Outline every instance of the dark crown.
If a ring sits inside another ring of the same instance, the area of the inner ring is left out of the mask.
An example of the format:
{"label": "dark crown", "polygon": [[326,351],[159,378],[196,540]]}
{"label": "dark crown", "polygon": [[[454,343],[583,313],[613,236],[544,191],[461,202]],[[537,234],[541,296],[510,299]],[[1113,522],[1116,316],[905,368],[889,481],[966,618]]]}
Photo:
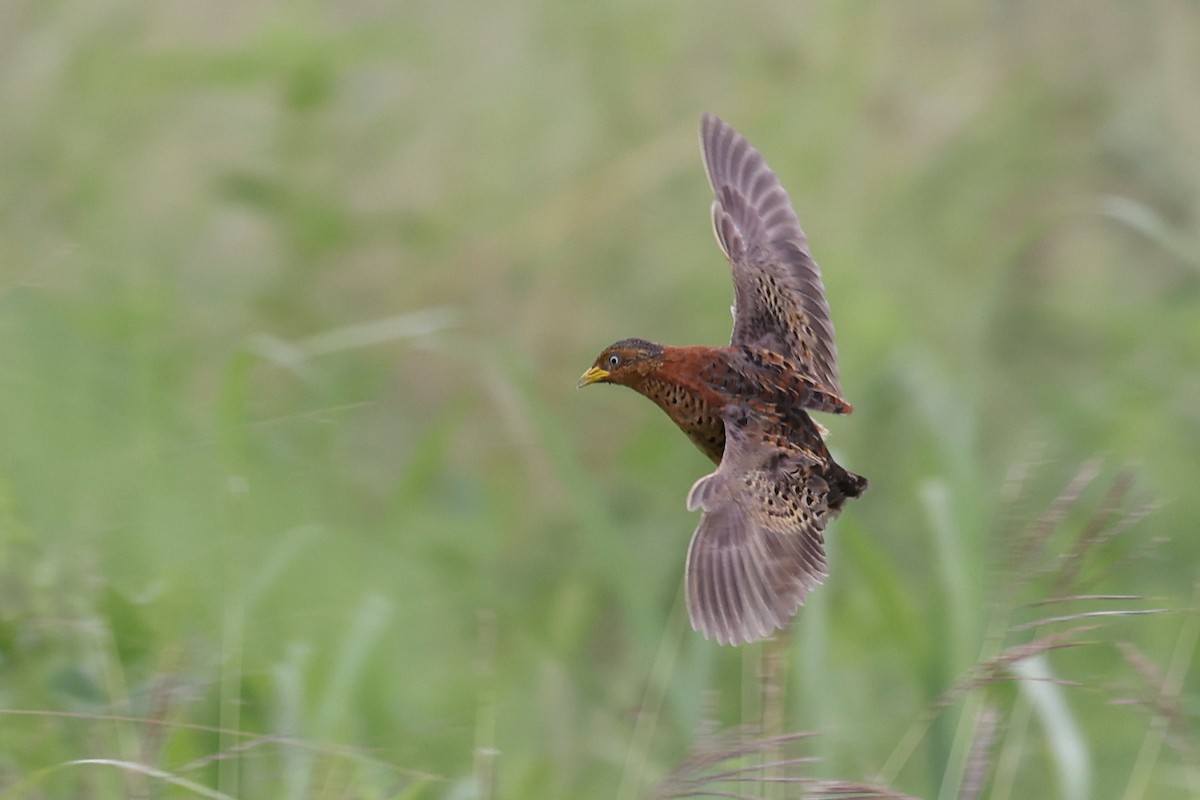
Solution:
{"label": "dark crown", "polygon": [[663,346],[659,344],[638,338],[629,338],[614,343],[607,349],[631,350],[643,353],[655,357],[660,357],[663,352]]}

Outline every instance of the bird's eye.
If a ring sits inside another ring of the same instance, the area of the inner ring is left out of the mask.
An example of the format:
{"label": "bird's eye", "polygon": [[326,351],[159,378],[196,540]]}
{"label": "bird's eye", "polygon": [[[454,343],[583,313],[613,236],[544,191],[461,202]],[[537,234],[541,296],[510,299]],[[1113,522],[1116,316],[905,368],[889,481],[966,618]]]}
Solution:
{"label": "bird's eye", "polygon": [[617,367],[620,362],[620,357],[615,354],[611,354],[607,360],[610,367]]}

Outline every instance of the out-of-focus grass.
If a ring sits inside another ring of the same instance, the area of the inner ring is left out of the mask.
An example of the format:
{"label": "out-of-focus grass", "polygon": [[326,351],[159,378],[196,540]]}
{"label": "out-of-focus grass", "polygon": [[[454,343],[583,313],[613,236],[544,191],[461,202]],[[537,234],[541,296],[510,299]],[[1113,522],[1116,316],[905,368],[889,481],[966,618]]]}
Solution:
{"label": "out-of-focus grass", "polygon": [[[854,417],[827,421],[838,458],[873,482],[829,534],[833,576],[798,619],[788,672],[788,727],[820,730],[818,774],[868,778],[883,766],[914,718],[974,663],[984,642],[999,541],[1058,493],[1077,462],[1095,455],[1137,467],[1139,491],[1160,502],[1142,537],[1167,540],[1154,554],[1113,572],[1098,588],[1187,605],[1196,576],[1200,427],[1200,15],[1182,0],[1130,4],[1068,0],[1050,4],[846,5],[498,4],[317,5],[15,2],[0,10],[0,535],[0,707],[46,712],[6,716],[0,731],[0,791],[11,797],[123,796],[161,785],[153,769],[235,797],[610,797],[636,767],[647,785],[680,762],[703,721],[740,722],[743,656],[686,634],[672,660],[684,550],[693,525],[681,498],[706,464],[653,407],[627,392],[573,389],[597,349],[623,335],[715,344],[729,335],[727,270],[712,240],[695,132],[700,111],[716,111],[749,136],[783,177],[825,272]],[[1119,797],[1146,735],[1130,709],[1107,707],[1100,693],[1063,691],[1086,742],[1093,796]],[[905,793],[935,797],[955,748],[955,719],[938,719],[894,782]],[[1119,621],[1119,635],[1166,664],[1183,624],[1180,616]],[[1046,656],[1099,688],[1131,673],[1113,648]],[[1019,787],[1054,787],[1054,766],[1041,733],[1027,734]],[[1144,796],[1181,794],[1185,774],[1167,752],[1137,773]],[[1006,500],[1006,480],[1023,465],[1032,477],[1016,507]],[[142,765],[140,771],[72,762],[83,758]]]}

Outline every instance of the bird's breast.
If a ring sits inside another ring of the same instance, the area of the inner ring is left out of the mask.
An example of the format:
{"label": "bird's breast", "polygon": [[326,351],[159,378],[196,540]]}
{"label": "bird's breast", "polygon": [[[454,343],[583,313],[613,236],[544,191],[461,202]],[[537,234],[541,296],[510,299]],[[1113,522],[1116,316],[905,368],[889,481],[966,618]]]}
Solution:
{"label": "bird's breast", "polygon": [[729,400],[704,379],[702,373],[720,354],[711,353],[719,348],[667,348],[662,365],[642,381],[637,390],[658,405],[698,448],[718,465],[724,450],[725,434],[722,410]]}

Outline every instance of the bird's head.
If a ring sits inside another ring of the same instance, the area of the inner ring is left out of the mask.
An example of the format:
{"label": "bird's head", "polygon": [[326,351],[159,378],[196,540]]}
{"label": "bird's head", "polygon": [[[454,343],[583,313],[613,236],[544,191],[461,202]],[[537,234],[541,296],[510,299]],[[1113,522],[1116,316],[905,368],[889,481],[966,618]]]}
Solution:
{"label": "bird's head", "polygon": [[603,382],[630,385],[648,374],[662,364],[663,346],[655,343],[640,339],[625,339],[612,344],[603,350],[592,365],[581,377],[578,384],[579,389],[590,384]]}

